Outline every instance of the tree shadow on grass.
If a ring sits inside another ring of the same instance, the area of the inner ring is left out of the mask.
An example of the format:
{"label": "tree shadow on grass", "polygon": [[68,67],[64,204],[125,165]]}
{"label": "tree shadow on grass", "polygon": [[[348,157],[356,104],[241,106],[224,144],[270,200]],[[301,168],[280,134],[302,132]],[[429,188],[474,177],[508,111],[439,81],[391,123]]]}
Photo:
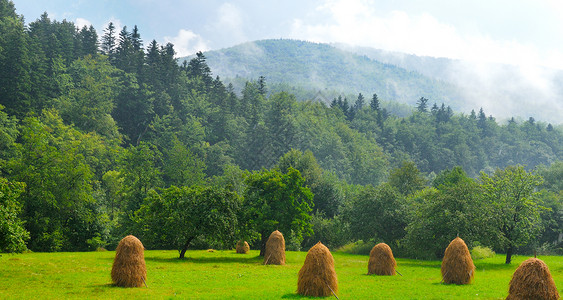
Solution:
{"label": "tree shadow on grass", "polygon": [[285,299],[319,299],[319,297],[305,296],[295,293],[289,293],[284,295],[280,298]]}
{"label": "tree shadow on grass", "polygon": [[492,271],[505,270],[511,270],[516,269],[519,265],[521,263],[514,263],[510,264],[500,263],[480,262],[476,262],[474,261],[477,271],[488,270]]}
{"label": "tree shadow on grass", "polygon": [[206,264],[229,263],[249,263],[253,264],[258,263],[262,263],[263,259],[264,258],[260,256],[244,257],[186,257],[183,259],[176,257],[165,258],[159,257],[145,257],[145,261],[150,261],[168,263],[185,263],[189,262],[201,264]]}

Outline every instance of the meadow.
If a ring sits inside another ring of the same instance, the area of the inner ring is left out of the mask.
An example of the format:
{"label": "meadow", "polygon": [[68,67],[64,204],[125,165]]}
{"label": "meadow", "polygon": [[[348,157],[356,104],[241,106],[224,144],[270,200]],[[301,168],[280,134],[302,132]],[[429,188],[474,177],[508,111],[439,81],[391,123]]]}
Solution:
{"label": "meadow", "polygon": [[[145,255],[147,270],[147,287],[137,288],[121,288],[112,286],[110,274],[115,252],[79,252],[2,254],[0,258],[0,299],[70,299],[74,298],[101,299],[122,299],[126,298],[147,299],[294,299],[304,298],[296,294],[298,272],[304,261],[307,252],[286,252],[286,266],[263,265],[258,251],[252,249],[249,254],[236,254],[234,250],[216,251],[210,252],[203,250],[187,251],[185,260],[179,260],[177,251],[146,250]],[[426,261],[406,259],[397,259],[397,269],[403,276],[366,276],[368,256],[333,252],[339,285],[338,298],[343,299],[504,299],[507,295],[509,282],[514,271],[527,256],[514,256],[512,265],[504,265],[504,255],[474,261],[476,268],[475,280],[472,284],[463,286],[441,284],[440,261]],[[560,294],[563,290],[563,257],[551,256],[539,256],[549,267]]]}

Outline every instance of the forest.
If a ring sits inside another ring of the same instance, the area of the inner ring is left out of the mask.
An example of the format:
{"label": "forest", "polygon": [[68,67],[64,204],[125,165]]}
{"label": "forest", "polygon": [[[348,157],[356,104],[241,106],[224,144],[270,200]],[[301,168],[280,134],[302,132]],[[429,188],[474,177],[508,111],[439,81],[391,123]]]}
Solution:
{"label": "forest", "polygon": [[77,28],[73,22],[51,20],[46,13],[28,24],[16,11],[12,1],[0,0],[0,252],[45,251],[89,251],[102,248],[113,249],[125,234],[135,234],[148,249],[177,249],[182,258],[187,249],[232,248],[237,240],[247,240],[253,249],[262,249],[269,234],[277,229],[284,233],[288,250],[306,249],[319,241],[332,248],[365,242],[387,242],[400,257],[437,258],[455,236],[461,236],[470,247],[485,246],[506,254],[534,252],[562,253],[563,187],[563,130],[560,124],[549,124],[533,118],[523,121],[512,119],[502,124],[478,107],[468,115],[454,112],[449,106],[420,96],[407,116],[397,116],[377,94],[335,97],[329,105],[314,101],[298,101],[289,91],[269,92],[267,77],[246,81],[240,93],[213,74],[202,52],[181,64],[175,56],[174,45],[143,41],[138,26],[117,28],[111,23],[99,35],[93,27]]}

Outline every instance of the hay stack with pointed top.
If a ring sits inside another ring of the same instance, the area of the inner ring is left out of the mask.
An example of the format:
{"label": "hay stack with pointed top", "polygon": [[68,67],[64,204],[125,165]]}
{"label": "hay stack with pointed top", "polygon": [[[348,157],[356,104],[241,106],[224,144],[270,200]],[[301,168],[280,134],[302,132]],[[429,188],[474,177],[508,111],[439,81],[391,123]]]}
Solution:
{"label": "hay stack with pointed top", "polygon": [[506,300],[529,299],[536,299],[555,300],[560,298],[559,294],[549,270],[548,266],[541,260],[536,258],[529,258],[518,267],[514,273],[509,286],[509,294]]}
{"label": "hay stack with pointed top", "polygon": [[297,293],[304,296],[323,297],[330,296],[338,291],[337,281],[337,277],[334,266],[334,259],[328,248],[319,242],[308,251],[303,265],[298,274],[298,289]]}
{"label": "hay stack with pointed top", "polygon": [[368,265],[368,275],[374,274],[377,275],[395,275],[396,260],[395,260],[391,249],[386,243],[380,243],[375,245],[370,252],[370,255]]}
{"label": "hay stack with pointed top", "polygon": [[469,284],[473,280],[475,267],[472,260],[470,253],[466,244],[461,238],[457,237],[449,245],[445,251],[445,252],[441,267],[443,282],[447,284]]}
{"label": "hay stack with pointed top", "polygon": [[140,287],[145,284],[146,276],[146,267],[144,257],[144,247],[139,239],[132,235],[128,235],[121,240],[116,249],[116,254],[111,273],[112,280],[115,285],[122,287]]}
{"label": "hay stack with pointed top", "polygon": [[243,240],[239,241],[238,240],[236,247],[236,253],[242,254],[246,254],[248,253],[250,249],[249,244],[245,241],[241,241]]}
{"label": "hay stack with pointed top", "polygon": [[283,235],[280,231],[276,230],[276,231],[272,232],[266,244],[264,259],[264,264],[285,265],[285,241]]}

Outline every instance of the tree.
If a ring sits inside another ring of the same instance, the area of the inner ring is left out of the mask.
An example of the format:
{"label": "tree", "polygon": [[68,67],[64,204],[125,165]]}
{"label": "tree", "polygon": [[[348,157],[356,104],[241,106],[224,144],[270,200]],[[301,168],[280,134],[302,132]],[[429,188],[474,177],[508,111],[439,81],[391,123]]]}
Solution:
{"label": "tree", "polygon": [[20,195],[25,189],[25,184],[20,182],[9,182],[6,178],[0,177],[0,252],[22,252],[27,250],[26,242],[29,238],[29,233],[24,227],[24,222],[21,220],[20,215],[22,211],[22,204],[18,199]]}
{"label": "tree", "polygon": [[506,251],[506,264],[510,264],[512,255],[514,251],[517,247],[525,245],[536,238],[539,232],[541,223],[540,214],[542,208],[537,202],[537,194],[536,189],[542,182],[542,177],[532,172],[526,172],[523,166],[509,166],[503,170],[497,169],[491,177],[485,173],[481,173],[481,180],[483,188],[483,197],[487,201],[490,210],[488,223],[492,225],[496,230],[496,235],[492,240],[496,242],[496,246]]}
{"label": "tree", "polygon": [[443,256],[444,250],[453,239],[457,236],[461,237],[470,247],[476,242],[486,242],[486,223],[482,218],[488,214],[482,203],[480,185],[472,179],[465,177],[464,179],[451,181],[436,188],[428,188],[410,195],[409,200],[412,204],[412,208],[409,213],[409,222],[404,240],[404,244],[412,257],[435,259]]}
{"label": "tree", "polygon": [[26,34],[25,30],[23,17],[17,15],[12,1],[0,0],[0,92],[2,104],[6,107],[6,112],[11,115],[22,118],[31,110],[36,110],[32,108],[33,98],[31,97],[32,89],[30,71],[33,67],[32,54],[29,40]]}
{"label": "tree", "polygon": [[365,104],[364,96],[360,93],[359,93],[356,101],[354,105],[354,108],[355,112],[358,112],[362,110]]}
{"label": "tree", "polygon": [[111,22],[110,22],[107,27],[104,31],[104,35],[102,37],[101,49],[103,54],[108,56],[110,58],[110,62],[112,62],[113,63],[115,51],[117,46],[115,34],[115,25]]}
{"label": "tree", "polygon": [[380,102],[376,93],[374,93],[372,97],[372,99],[370,103],[370,108],[375,111],[379,111],[380,109]]}
{"label": "tree", "polygon": [[399,243],[397,242],[404,237],[407,221],[407,212],[406,203],[403,196],[388,184],[383,184],[376,188],[370,185],[366,186],[353,198],[351,202],[346,204],[343,214],[344,218],[350,225],[350,230],[354,238],[366,241],[374,239],[381,241],[396,247]]}
{"label": "tree", "polygon": [[263,256],[267,239],[273,230],[279,230],[285,235],[288,242],[295,242],[300,243],[305,235],[311,234],[310,214],[313,203],[313,196],[309,188],[305,186],[304,181],[299,171],[290,167],[285,175],[276,170],[263,170],[259,172],[254,172],[246,178],[246,183],[245,200],[244,209],[247,213],[245,219],[249,227],[260,235],[260,255]]}
{"label": "tree", "polygon": [[306,187],[309,187],[314,196],[313,201],[314,205],[313,210],[316,213],[321,213],[330,218],[332,218],[337,214],[339,206],[342,204],[344,198],[340,183],[334,174],[328,173],[321,168],[313,154],[310,150],[303,152],[292,149],[282,156],[279,160],[276,166],[282,173],[286,173],[291,167],[299,171],[305,180]]}
{"label": "tree", "polygon": [[417,109],[419,112],[426,113],[428,111],[427,106],[428,99],[424,97],[421,97],[417,102]]}
{"label": "tree", "polygon": [[105,229],[106,215],[97,210],[99,204],[93,196],[93,173],[88,160],[98,150],[91,148],[100,144],[95,134],[84,134],[73,128],[64,124],[54,110],[44,111],[40,118],[28,117],[23,121],[18,149],[20,155],[8,164],[11,180],[26,183],[26,191],[20,195],[23,206],[23,219],[31,237],[28,247],[34,251],[83,251],[90,248],[87,241],[102,234]]}
{"label": "tree", "polygon": [[414,162],[406,162],[405,160],[400,168],[392,170],[389,176],[388,183],[397,190],[401,194],[406,196],[416,191],[424,188],[426,183],[425,179],[420,173]]}
{"label": "tree", "polygon": [[234,192],[212,187],[179,187],[173,186],[164,190],[160,194],[153,190],[148,195],[143,204],[135,214],[135,220],[138,234],[146,245],[166,249],[173,247],[177,248],[179,252],[179,258],[183,259],[192,241],[199,237],[204,237],[209,240],[222,243],[228,247],[232,246],[242,232],[239,228],[238,216],[240,212],[241,198]]}
{"label": "tree", "polygon": [[77,127],[86,132],[93,131],[101,135],[111,138],[119,138],[118,128],[111,114],[114,108],[114,99],[116,95],[116,81],[113,75],[116,70],[106,60],[101,57],[86,56],[73,62],[69,70],[73,80],[73,84],[69,91],[58,99],[58,107],[64,120],[68,123],[72,123]]}

